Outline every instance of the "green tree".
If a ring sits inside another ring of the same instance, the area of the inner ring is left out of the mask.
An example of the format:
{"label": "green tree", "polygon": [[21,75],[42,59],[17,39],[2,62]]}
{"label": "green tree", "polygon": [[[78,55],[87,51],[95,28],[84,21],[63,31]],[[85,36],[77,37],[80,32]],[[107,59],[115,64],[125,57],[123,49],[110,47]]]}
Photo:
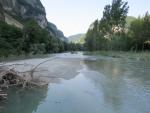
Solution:
{"label": "green tree", "polygon": [[9,54],[16,55],[20,54],[22,51],[22,42],[23,44],[22,35],[23,35],[21,29],[17,28],[14,26],[9,25],[3,22],[0,22],[0,55],[3,56],[8,56]]}
{"label": "green tree", "polygon": [[[43,51],[44,54],[46,51],[46,44],[49,40],[49,33],[46,29],[42,29],[37,23],[35,20],[31,20],[27,22],[24,28],[24,48],[23,48],[26,53],[33,52],[35,53],[33,54],[37,54],[38,52],[41,53],[42,51],[40,50],[44,50]],[[42,49],[40,48],[44,48]],[[44,49],[45,48],[45,51]]]}
{"label": "green tree", "polygon": [[149,49],[149,45],[150,46],[148,42],[150,41],[150,17],[148,13],[147,12],[143,18],[140,18],[139,16],[139,18],[135,20],[131,23],[130,30],[132,33],[132,37],[134,38],[134,42],[135,48],[136,50],[140,50]]}
{"label": "green tree", "polygon": [[123,36],[124,38],[125,27],[127,14],[129,9],[128,2],[124,2],[121,0],[113,0],[111,5],[106,5],[103,12],[103,16],[101,20],[100,21],[96,20],[90,27],[86,35],[85,44],[88,50],[92,51],[95,50],[100,50],[105,49],[109,50],[116,49],[120,49],[122,48],[120,44],[123,43],[120,41],[122,41],[121,37]]}

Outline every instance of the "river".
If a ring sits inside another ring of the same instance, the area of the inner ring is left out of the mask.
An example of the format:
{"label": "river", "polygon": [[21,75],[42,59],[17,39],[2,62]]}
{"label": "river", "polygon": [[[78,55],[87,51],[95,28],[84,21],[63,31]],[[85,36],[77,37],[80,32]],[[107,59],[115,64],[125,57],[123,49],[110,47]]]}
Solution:
{"label": "river", "polygon": [[150,113],[150,61],[142,61],[131,59],[125,59],[108,57],[98,56],[86,56],[81,53],[74,54],[68,53],[59,54],[45,58],[39,58],[19,61],[9,62],[12,63],[16,63],[22,62],[26,63],[37,64],[45,60],[50,59],[51,60],[41,65],[41,67],[44,71],[40,74],[44,77],[50,82],[48,86],[37,88],[28,89],[18,88],[11,88],[7,91],[8,93],[8,100],[4,103],[0,103],[0,106],[2,106],[1,113]]}

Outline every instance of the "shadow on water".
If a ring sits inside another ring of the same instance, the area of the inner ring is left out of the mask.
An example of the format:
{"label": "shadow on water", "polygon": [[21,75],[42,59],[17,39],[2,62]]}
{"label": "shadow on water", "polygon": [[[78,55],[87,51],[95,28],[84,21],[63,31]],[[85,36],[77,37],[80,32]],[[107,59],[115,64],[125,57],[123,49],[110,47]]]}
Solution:
{"label": "shadow on water", "polygon": [[2,106],[3,107],[0,112],[3,113],[31,113],[36,112],[37,109],[41,102],[43,102],[47,95],[47,86],[45,87],[40,88],[36,89],[38,88],[26,89],[14,88],[10,88],[8,91],[8,99],[5,103],[1,103],[0,106]]}

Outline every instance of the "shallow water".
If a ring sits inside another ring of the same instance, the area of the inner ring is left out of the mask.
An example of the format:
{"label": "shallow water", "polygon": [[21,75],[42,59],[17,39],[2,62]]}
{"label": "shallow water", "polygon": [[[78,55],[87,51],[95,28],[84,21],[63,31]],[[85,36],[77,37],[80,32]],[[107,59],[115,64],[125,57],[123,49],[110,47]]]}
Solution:
{"label": "shallow water", "polygon": [[[150,113],[150,62],[122,59],[117,58],[90,56],[85,56],[81,54],[83,53],[73,54],[66,53],[56,55],[54,59],[42,65],[41,67],[47,70],[44,74],[48,76],[54,76],[58,78],[49,79],[50,84],[47,86],[41,88],[27,89],[12,88],[8,90],[8,101],[5,103],[0,103],[0,106],[2,106],[1,113]],[[46,59],[31,59],[33,60],[19,61],[16,62],[25,62],[36,63]]]}

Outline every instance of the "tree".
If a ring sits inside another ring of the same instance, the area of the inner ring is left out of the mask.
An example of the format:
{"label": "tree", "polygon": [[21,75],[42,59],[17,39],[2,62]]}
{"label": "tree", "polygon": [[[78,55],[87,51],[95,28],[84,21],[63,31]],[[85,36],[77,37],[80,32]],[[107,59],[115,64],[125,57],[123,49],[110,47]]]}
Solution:
{"label": "tree", "polygon": [[13,55],[17,55],[21,53],[22,51],[22,41],[23,43],[22,37],[22,33],[21,29],[17,28],[14,26],[9,25],[3,22],[0,22],[0,56],[6,56],[6,57],[11,54]]}
{"label": "tree", "polygon": [[143,49],[150,49],[150,42],[149,44],[150,40],[150,16],[148,12],[147,11],[144,18],[143,29],[143,34],[144,42]]}
{"label": "tree", "polygon": [[[26,53],[33,52],[35,53],[33,54],[37,54],[38,52],[38,50],[40,54],[42,51],[39,50],[42,50],[44,51],[42,52],[45,53],[46,51],[46,44],[49,40],[49,33],[46,29],[42,29],[35,20],[31,20],[27,22],[24,28],[24,48],[23,48]],[[44,49],[45,47],[45,51]]]}
{"label": "tree", "polygon": [[148,13],[147,12],[143,18],[140,18],[140,17],[132,22],[130,28],[131,33],[132,31],[132,36],[134,39],[134,43],[136,50],[141,50],[148,49],[150,45],[149,44],[148,42],[150,41],[150,17]]}
{"label": "tree", "polygon": [[124,28],[126,23],[126,19],[129,7],[128,4],[128,2],[124,2],[121,0],[113,0],[111,8],[110,16],[111,14],[111,20],[110,21],[112,22],[110,22],[113,28],[113,26],[117,26],[123,28]]}
{"label": "tree", "polygon": [[124,30],[126,22],[126,19],[129,7],[128,4],[128,2],[124,2],[121,0],[113,0],[111,5],[106,5],[103,12],[103,16],[101,20],[96,20],[90,27],[86,35],[86,40],[85,38],[86,43],[85,44],[88,50],[92,51],[95,50],[100,50],[105,49],[109,50],[116,49],[120,49],[121,47],[120,42],[122,41],[121,37],[125,35],[124,34],[125,30]]}

